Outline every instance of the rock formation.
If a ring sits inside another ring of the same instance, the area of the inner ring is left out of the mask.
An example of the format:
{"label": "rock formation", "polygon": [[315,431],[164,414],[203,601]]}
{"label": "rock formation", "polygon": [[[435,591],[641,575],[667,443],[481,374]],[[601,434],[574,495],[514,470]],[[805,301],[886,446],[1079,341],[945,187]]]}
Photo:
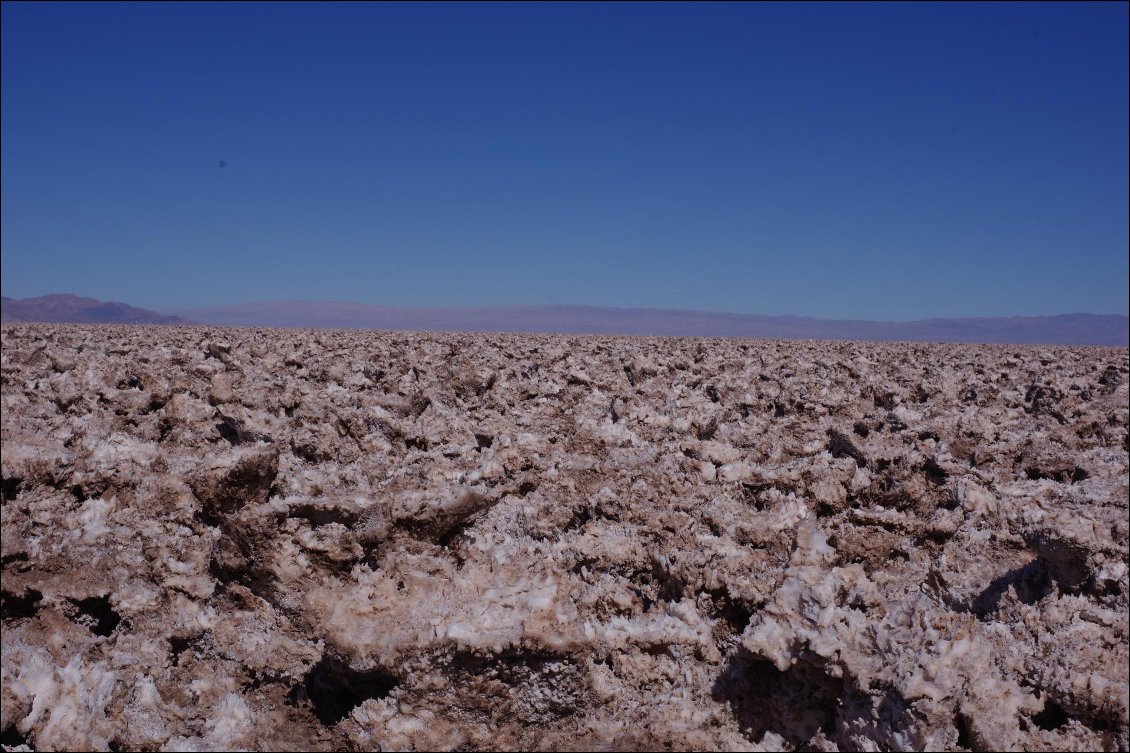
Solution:
{"label": "rock formation", "polygon": [[1126,349],[615,337],[443,334],[5,324],[2,329],[3,743],[5,750],[407,749],[1122,750],[1128,749],[1128,362]]}

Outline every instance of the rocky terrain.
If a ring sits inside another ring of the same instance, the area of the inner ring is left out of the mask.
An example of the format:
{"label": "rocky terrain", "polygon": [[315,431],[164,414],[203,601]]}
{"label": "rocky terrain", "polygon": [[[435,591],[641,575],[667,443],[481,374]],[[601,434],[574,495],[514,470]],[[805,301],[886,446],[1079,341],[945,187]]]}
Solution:
{"label": "rocky terrain", "polygon": [[2,329],[3,741],[4,750],[409,749],[1128,750],[1128,362],[1126,349],[703,339],[442,334],[5,324]]}

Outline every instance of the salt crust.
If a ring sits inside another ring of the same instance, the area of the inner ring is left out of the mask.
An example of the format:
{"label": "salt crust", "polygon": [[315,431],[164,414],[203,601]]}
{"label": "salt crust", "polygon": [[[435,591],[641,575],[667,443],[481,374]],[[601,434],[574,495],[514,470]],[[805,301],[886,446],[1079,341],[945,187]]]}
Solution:
{"label": "salt crust", "polygon": [[592,337],[7,325],[2,326],[3,723],[6,749],[533,749],[921,750],[926,749],[1126,750],[1128,746],[1127,350],[1123,349]]}

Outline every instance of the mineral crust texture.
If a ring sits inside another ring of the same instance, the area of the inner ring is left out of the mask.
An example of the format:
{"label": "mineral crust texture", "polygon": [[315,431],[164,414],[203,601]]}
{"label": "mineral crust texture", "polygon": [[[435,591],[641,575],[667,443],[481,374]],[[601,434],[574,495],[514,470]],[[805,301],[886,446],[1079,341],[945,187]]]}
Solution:
{"label": "mineral crust texture", "polygon": [[1126,349],[144,327],[4,325],[2,329],[2,739],[4,750],[659,749],[696,750],[1128,750],[1128,362]]}

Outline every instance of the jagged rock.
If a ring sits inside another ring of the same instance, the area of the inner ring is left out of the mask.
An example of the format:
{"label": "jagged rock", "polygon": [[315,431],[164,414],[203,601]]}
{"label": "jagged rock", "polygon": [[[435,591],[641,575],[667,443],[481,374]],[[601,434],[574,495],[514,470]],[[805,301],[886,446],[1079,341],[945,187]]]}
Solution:
{"label": "jagged rock", "polygon": [[1129,397],[1126,349],[551,336],[141,328],[4,324],[2,373],[3,743],[5,750],[414,749],[1127,750]]}

